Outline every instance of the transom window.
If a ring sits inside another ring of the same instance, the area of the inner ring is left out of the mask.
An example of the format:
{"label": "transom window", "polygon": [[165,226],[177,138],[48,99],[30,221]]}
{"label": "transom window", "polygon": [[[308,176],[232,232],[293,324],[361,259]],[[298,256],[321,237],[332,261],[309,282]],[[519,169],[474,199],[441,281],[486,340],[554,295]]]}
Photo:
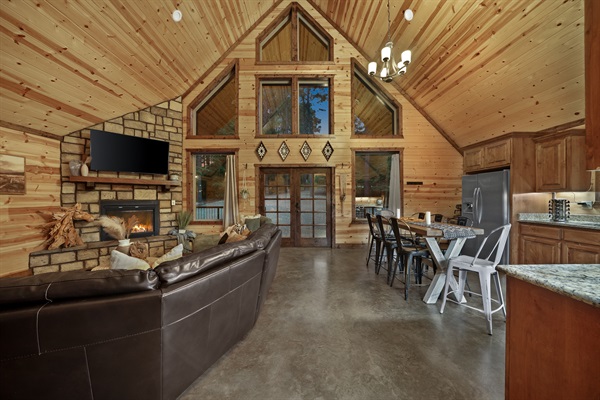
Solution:
{"label": "transom window", "polygon": [[237,103],[237,91],[235,67],[233,67],[217,78],[213,84],[192,102],[191,107],[191,126],[193,130],[193,135],[208,137],[234,137],[236,133]]}
{"label": "transom window", "polygon": [[354,134],[362,136],[389,136],[400,135],[400,131],[401,109],[399,104],[384,94],[361,69],[354,65],[354,70],[352,84],[352,97],[354,128]]}
{"label": "transom window", "polygon": [[257,41],[258,51],[258,60],[265,62],[320,62],[332,60],[332,39],[298,4],[294,3],[285,11],[279,19],[262,33]]}
{"label": "transom window", "polygon": [[258,132],[262,135],[285,135],[292,134],[315,135],[329,135],[331,130],[330,79],[290,77],[292,78],[269,78],[259,79],[259,126]]}

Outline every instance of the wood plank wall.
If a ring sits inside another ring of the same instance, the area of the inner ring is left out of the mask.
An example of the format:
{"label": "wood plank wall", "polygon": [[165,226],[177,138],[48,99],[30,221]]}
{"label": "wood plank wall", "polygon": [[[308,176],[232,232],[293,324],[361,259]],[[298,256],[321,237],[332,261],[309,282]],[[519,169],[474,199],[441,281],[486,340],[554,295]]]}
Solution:
{"label": "wood plank wall", "polygon": [[[188,107],[214,80],[232,62],[239,58],[239,139],[197,139],[189,136],[184,139],[184,151],[216,149],[238,149],[238,165],[240,185],[242,178],[242,170],[246,170],[246,180],[250,196],[248,200],[240,200],[240,214],[253,214],[257,212],[255,183],[259,166],[264,165],[274,166],[283,165],[329,166],[335,169],[335,245],[340,246],[367,243],[367,224],[352,224],[353,177],[352,150],[380,148],[402,150],[403,192],[403,216],[425,210],[451,216],[461,197],[462,157],[424,117],[391,85],[382,86],[402,105],[402,128],[403,138],[352,138],[351,83],[352,59],[356,58],[361,65],[366,66],[368,62],[329,22],[306,1],[300,0],[299,4],[334,39],[334,62],[329,64],[297,65],[257,65],[255,42],[257,36],[278,17],[289,3],[283,2],[261,21],[257,25],[253,31],[229,51],[209,73],[183,97],[184,119],[184,132],[188,132],[189,113]],[[256,137],[257,95],[256,74],[284,75],[299,74],[333,76],[334,105],[333,116],[333,136],[322,138],[272,138]],[[313,151],[306,163],[298,151],[306,139]],[[281,161],[277,151],[284,139],[291,151],[285,162]],[[221,225],[197,225],[192,228],[197,232],[219,232]],[[343,206],[340,202],[340,175],[346,175],[347,193]],[[328,162],[320,152],[328,139],[335,150]],[[262,139],[268,151],[262,162],[256,157],[255,150]],[[184,165],[184,186],[189,187],[192,174],[188,165]],[[411,182],[423,182],[423,185],[406,185]]]}
{"label": "wood plank wall", "polygon": [[60,182],[60,144],[59,140],[31,134],[3,127],[0,127],[0,153],[25,158],[26,195],[11,194],[0,194],[0,276],[28,270],[28,260],[30,252],[41,249],[41,245],[45,239],[36,226],[45,222],[37,212],[42,211],[53,212],[59,210],[61,189]]}

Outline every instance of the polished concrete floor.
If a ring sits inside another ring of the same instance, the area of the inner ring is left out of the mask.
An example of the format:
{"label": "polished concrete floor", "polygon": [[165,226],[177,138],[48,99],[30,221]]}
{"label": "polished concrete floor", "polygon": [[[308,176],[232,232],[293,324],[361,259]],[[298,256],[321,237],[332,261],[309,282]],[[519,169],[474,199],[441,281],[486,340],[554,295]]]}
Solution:
{"label": "polished concrete floor", "polygon": [[494,314],[494,336],[488,336],[483,315],[452,303],[448,304],[443,315],[439,314],[439,304],[427,305],[421,301],[427,287],[412,287],[408,302],[403,299],[403,284],[398,281],[393,289],[386,285],[384,274],[376,275],[373,268],[365,269],[365,249],[313,249],[283,248],[276,277],[260,316],[253,330],[192,385],[180,398],[185,399],[255,399],[259,400],[316,399],[504,399],[505,322],[500,313]]}

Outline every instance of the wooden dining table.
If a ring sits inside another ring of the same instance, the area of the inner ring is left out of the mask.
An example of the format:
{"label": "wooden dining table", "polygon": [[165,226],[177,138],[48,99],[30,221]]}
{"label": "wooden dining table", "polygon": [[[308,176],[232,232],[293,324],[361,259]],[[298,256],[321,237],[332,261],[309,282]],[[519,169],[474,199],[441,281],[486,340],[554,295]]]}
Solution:
{"label": "wooden dining table", "polygon": [[[484,235],[484,230],[480,228],[469,227],[443,223],[432,223],[428,225],[422,220],[411,218],[401,218],[410,228],[416,234],[422,236],[425,240],[433,261],[437,267],[437,271],[423,299],[424,303],[431,304],[436,303],[444,287],[446,276],[447,264],[450,259],[459,255],[465,243],[469,238],[473,238],[477,235]],[[449,240],[448,247],[444,253],[439,246],[439,239],[445,239]],[[458,283],[455,279],[451,279],[450,284],[453,290],[457,290]],[[463,298],[456,301],[467,302],[463,295]]]}

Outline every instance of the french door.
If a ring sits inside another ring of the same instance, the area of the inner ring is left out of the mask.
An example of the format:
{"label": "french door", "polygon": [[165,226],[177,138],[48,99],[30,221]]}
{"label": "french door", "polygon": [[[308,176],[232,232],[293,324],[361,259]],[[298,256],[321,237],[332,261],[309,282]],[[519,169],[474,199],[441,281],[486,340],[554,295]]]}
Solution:
{"label": "french door", "polygon": [[282,231],[282,245],[296,247],[332,247],[332,195],[333,187],[330,168],[309,168],[296,167],[292,168],[260,168],[260,183],[259,212],[271,219]]}

